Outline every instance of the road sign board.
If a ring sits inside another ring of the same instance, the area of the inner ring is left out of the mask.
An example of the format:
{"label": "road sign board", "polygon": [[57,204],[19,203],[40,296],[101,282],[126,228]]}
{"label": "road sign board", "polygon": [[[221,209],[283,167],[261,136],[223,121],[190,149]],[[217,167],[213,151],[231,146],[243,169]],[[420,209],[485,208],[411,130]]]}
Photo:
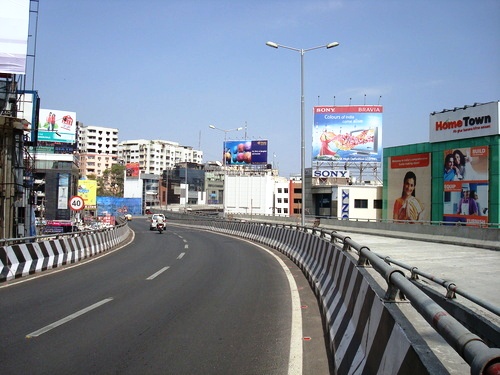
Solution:
{"label": "road sign board", "polygon": [[78,196],[74,196],[70,198],[69,203],[71,209],[75,211],[79,211],[83,209],[85,205],[84,206],[84,201],[82,197]]}

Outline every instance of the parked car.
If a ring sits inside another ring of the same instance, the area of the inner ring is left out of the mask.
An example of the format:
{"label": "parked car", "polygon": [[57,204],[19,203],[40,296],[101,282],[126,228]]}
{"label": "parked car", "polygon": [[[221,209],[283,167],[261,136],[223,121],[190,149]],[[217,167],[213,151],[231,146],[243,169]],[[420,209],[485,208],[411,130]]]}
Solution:
{"label": "parked car", "polygon": [[150,209],[146,209],[145,212],[146,215],[152,215],[153,214],[151,210]]}
{"label": "parked car", "polygon": [[164,215],[162,214],[153,214],[151,218],[150,225],[150,230],[155,230],[157,229],[157,225],[158,217],[162,217],[164,224],[166,220],[166,219]]}
{"label": "parked car", "polygon": [[125,214],[125,218],[127,221],[131,221],[132,219],[132,215],[130,214]]}

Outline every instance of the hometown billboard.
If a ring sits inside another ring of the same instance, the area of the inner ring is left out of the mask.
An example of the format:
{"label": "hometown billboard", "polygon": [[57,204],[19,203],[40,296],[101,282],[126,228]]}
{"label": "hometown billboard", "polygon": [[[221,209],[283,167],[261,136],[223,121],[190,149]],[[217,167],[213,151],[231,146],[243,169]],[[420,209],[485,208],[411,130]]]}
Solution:
{"label": "hometown billboard", "polygon": [[430,220],[431,206],[431,153],[421,153],[406,155],[394,156],[389,159],[388,188],[388,198],[389,200],[388,209],[392,211],[392,219],[396,221],[403,221],[407,223],[412,223],[425,222]]}
{"label": "hometown billboard", "polygon": [[332,161],[380,162],[382,153],[382,119],[383,107],[370,105],[355,105],[353,106],[317,106],[313,108],[314,116],[312,151],[312,162]]}
{"label": "hometown billboard", "polygon": [[500,117],[500,110],[499,101],[481,104],[477,103],[471,106],[465,106],[462,108],[456,108],[452,110],[444,110],[440,112],[434,112],[430,114],[429,123],[430,132],[429,137],[431,143],[480,137],[500,134],[500,127],[499,123]]}
{"label": "hometown billboard", "polygon": [[455,223],[459,222],[468,225],[484,225],[488,223],[489,207],[488,193],[489,191],[489,167],[488,160],[490,151],[488,145],[483,146],[467,147],[454,149],[444,150],[443,155],[444,166],[443,173],[444,180],[443,187],[443,221],[450,223]]}

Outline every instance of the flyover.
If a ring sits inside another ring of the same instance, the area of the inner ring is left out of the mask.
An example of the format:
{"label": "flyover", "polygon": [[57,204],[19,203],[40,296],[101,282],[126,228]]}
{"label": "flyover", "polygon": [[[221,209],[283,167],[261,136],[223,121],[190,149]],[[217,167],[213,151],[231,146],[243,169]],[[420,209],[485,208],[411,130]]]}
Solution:
{"label": "flyover", "polygon": [[[498,312],[497,282],[495,278],[499,252],[487,249],[488,240],[483,240],[479,247],[452,245],[449,238],[437,245],[429,234],[424,241],[398,237],[391,233],[377,232],[378,236],[363,234],[359,227],[344,233],[322,223],[308,227],[260,222],[215,220],[191,215],[181,215],[168,212],[167,217],[177,219],[183,225],[195,226],[251,239],[279,250],[294,260],[308,277],[320,300],[338,365],[352,369],[360,359],[364,366],[376,365],[379,371],[394,373],[416,364],[416,369],[431,373],[462,372],[480,373],[484,368],[497,369],[500,357],[497,349],[500,335]],[[22,254],[26,257],[44,255],[34,248],[27,253],[19,249],[2,254],[1,260],[5,266],[5,254]],[[376,331],[368,332],[363,317],[378,322]],[[34,265],[44,264],[45,260],[34,259],[22,266],[36,272]],[[360,339],[370,341],[370,345],[353,352],[352,346],[358,347]],[[385,347],[387,353],[380,353],[376,359],[367,360],[381,347]],[[366,311],[366,301],[370,301],[371,311]],[[385,336],[383,343],[373,344]],[[432,355],[426,352],[427,348],[432,349]],[[419,283],[419,287],[420,292],[413,287]],[[86,241],[80,245],[88,244],[93,241]],[[70,248],[79,247],[73,244]]]}

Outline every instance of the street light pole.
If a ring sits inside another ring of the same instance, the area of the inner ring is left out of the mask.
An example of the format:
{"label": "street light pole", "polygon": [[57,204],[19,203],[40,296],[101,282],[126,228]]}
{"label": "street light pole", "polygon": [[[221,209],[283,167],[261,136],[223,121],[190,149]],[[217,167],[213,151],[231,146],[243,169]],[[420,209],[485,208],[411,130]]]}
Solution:
{"label": "street light pole", "polygon": [[269,41],[265,43],[268,46],[276,49],[280,47],[294,51],[299,52],[301,56],[300,62],[301,66],[301,172],[302,194],[301,201],[302,199],[301,212],[301,225],[305,227],[305,108],[304,85],[304,54],[309,51],[322,48],[330,49],[339,45],[338,41],[319,46],[306,49],[300,49],[292,47],[281,45],[274,42]]}
{"label": "street light pole", "polygon": [[217,127],[213,125],[209,125],[209,128],[216,130],[218,130],[224,132],[223,163],[223,173],[224,177],[223,186],[223,217],[225,217],[225,213],[226,191],[226,151],[227,133],[231,132],[232,131],[241,131],[244,127],[240,127],[232,129],[222,129]]}

